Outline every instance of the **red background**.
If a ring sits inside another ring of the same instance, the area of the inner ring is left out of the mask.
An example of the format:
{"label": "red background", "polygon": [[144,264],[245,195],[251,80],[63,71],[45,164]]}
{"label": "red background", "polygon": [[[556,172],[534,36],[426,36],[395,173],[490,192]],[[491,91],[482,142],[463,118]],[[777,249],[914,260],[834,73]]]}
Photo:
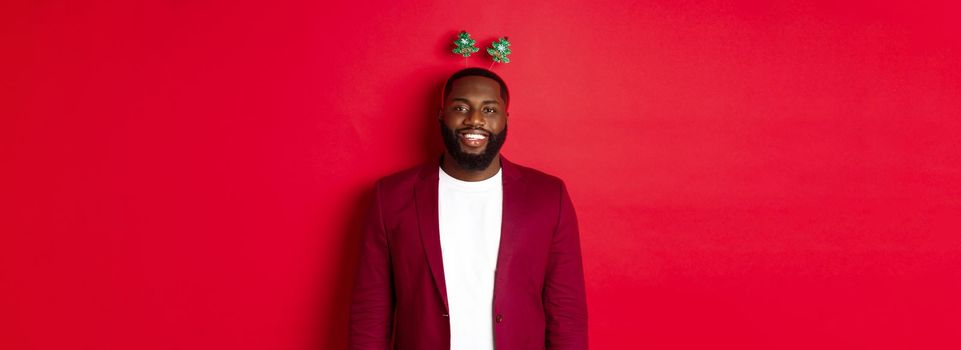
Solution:
{"label": "red background", "polygon": [[[458,3],[406,2],[288,2],[269,5],[234,1],[79,2],[16,1],[0,4],[0,168],[0,349],[343,349],[360,217],[374,179],[433,157],[439,152],[434,117],[441,80],[465,63],[447,51],[457,30],[468,29],[482,46],[505,34],[513,41],[512,63],[494,67],[512,87],[511,131],[504,153],[511,159],[565,178],[580,216],[593,348],[730,349],[961,349],[961,166],[959,149],[961,78],[958,9],[940,3],[898,2],[772,4],[767,1],[712,2],[556,2],[476,1]],[[488,66],[485,55],[477,55],[471,65]]]}

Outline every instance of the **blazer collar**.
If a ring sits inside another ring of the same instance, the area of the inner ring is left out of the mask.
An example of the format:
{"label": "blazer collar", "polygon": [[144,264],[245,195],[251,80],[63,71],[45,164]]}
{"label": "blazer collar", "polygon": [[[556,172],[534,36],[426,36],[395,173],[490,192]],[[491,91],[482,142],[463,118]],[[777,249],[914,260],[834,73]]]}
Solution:
{"label": "blazer collar", "polygon": [[[415,200],[422,243],[435,285],[448,313],[449,309],[439,232],[438,193],[440,162],[438,157],[438,161],[426,162],[421,168],[419,181],[415,187]],[[515,206],[519,204],[524,195],[524,188],[518,181],[522,176],[519,166],[509,161],[501,154],[500,159],[502,171],[502,181],[503,195],[501,237],[495,274],[495,283],[494,295],[498,295],[504,284],[513,253],[513,245],[517,232],[515,232],[519,218],[519,212]]]}

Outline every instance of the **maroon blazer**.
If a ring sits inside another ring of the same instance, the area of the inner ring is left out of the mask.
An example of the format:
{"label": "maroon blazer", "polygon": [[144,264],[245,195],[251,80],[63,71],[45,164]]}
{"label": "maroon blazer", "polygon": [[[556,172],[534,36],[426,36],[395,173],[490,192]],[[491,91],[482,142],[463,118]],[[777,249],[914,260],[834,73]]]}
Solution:
{"label": "maroon blazer", "polygon": [[[450,348],[450,329],[447,298],[439,235],[438,212],[439,162],[435,161],[382,178],[376,183],[374,197],[365,224],[350,313],[349,349],[389,349],[392,339],[395,350],[430,350]],[[495,348],[499,350],[560,349],[587,349],[587,309],[577,219],[563,180],[536,170],[511,163],[502,156],[503,206],[501,237],[494,282],[493,321]]]}

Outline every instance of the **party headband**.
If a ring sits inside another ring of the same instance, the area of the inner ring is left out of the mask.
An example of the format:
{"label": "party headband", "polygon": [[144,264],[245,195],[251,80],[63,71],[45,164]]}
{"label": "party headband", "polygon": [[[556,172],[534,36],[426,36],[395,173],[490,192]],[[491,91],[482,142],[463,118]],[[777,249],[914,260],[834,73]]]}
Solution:
{"label": "party headband", "polygon": [[[496,63],[501,63],[505,64],[511,62],[507,55],[511,54],[510,43],[506,37],[501,37],[496,41],[492,42],[486,51],[492,59],[491,68]],[[465,31],[461,31],[458,35],[454,42],[456,47],[451,51],[455,54],[462,55],[465,59],[465,67],[467,64],[467,58],[472,54],[480,50],[475,45],[476,41],[470,37],[470,34]]]}

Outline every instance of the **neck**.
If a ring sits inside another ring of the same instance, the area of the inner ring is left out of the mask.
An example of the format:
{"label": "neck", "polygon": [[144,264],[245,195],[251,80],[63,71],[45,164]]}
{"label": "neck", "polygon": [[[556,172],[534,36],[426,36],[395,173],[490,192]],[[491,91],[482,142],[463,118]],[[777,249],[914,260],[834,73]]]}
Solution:
{"label": "neck", "polygon": [[501,167],[500,162],[500,155],[498,154],[485,169],[477,171],[461,168],[450,154],[445,151],[441,164],[443,171],[452,177],[462,181],[480,181],[488,179],[497,174]]}

